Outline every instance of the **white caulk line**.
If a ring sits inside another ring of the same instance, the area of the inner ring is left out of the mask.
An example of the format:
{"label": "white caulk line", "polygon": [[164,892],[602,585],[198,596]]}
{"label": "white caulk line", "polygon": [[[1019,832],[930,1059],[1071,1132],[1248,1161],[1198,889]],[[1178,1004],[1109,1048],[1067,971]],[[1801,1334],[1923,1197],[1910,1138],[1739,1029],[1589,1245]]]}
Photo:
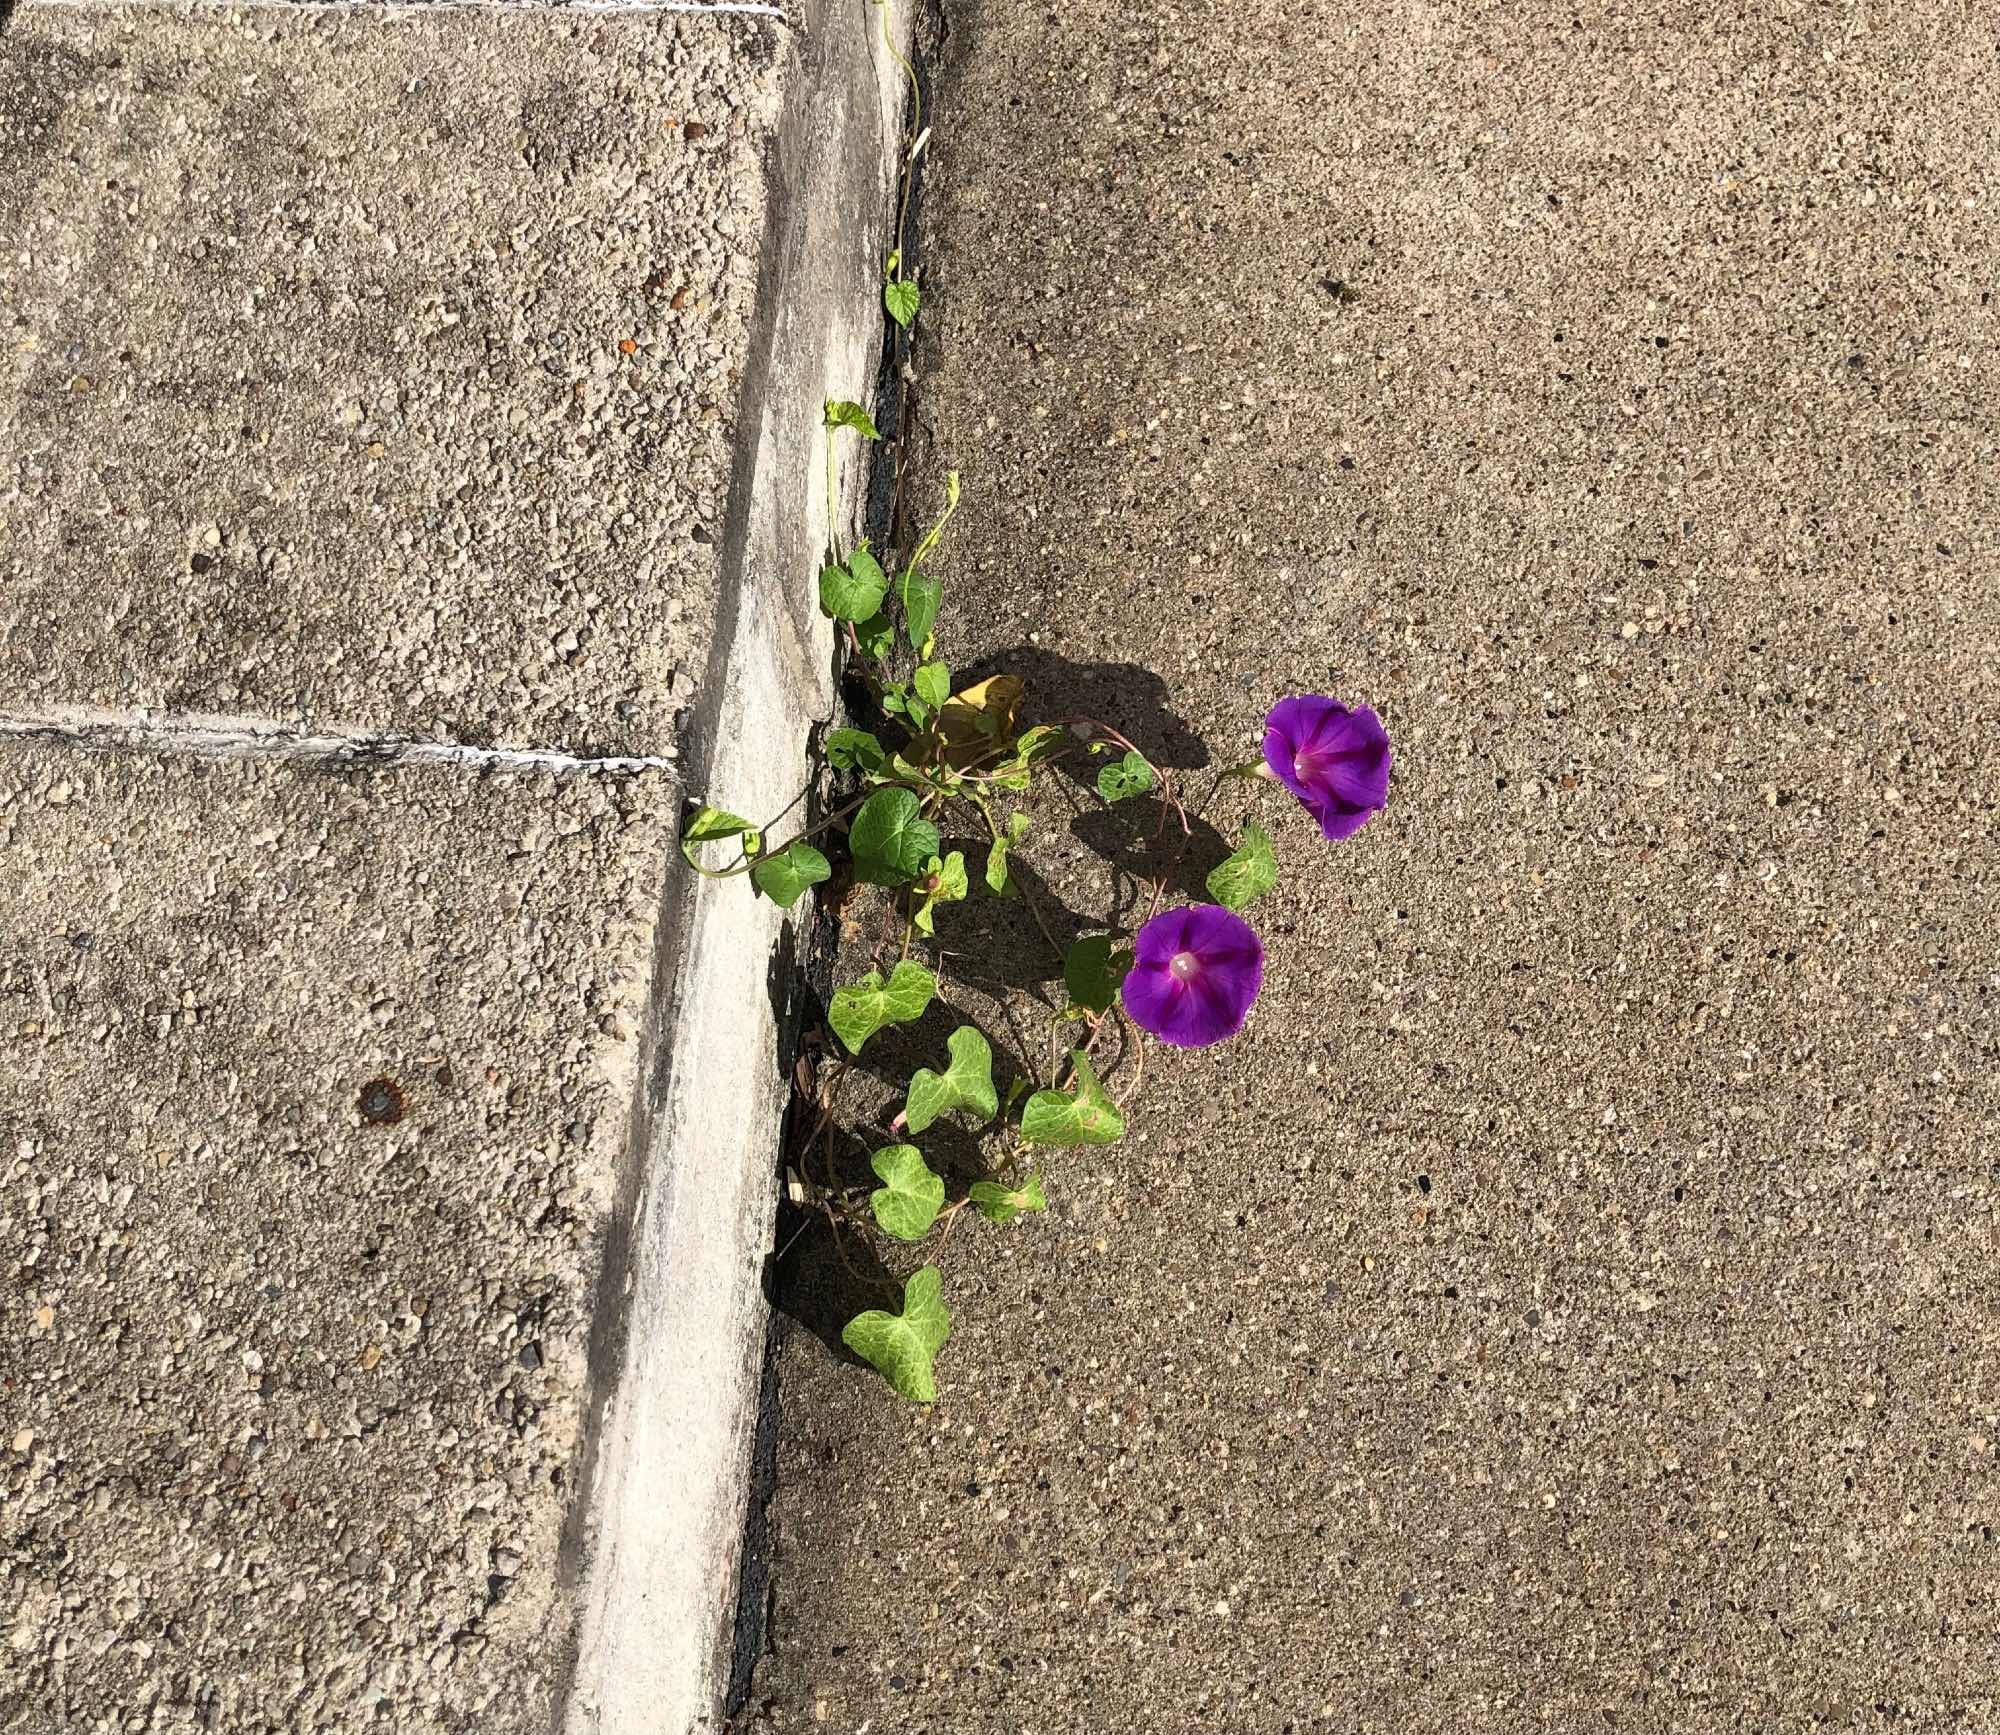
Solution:
{"label": "white caulk line", "polygon": [[787,15],[780,6],[746,3],[700,3],[696,0],[21,0],[21,9],[61,8],[108,11],[282,11],[304,16],[378,14],[404,15],[451,12],[530,13],[549,15],[704,14],[760,16],[787,22]]}
{"label": "white caulk line", "polygon": [[117,713],[84,707],[63,707],[43,713],[0,713],[0,744],[11,742],[88,751],[125,751],[207,758],[232,758],[378,767],[429,764],[475,769],[518,769],[560,774],[632,775],[679,769],[677,754],[582,756],[555,749],[476,746],[369,731],[331,729],[310,731],[265,719],[222,716],[157,717],[143,712]]}

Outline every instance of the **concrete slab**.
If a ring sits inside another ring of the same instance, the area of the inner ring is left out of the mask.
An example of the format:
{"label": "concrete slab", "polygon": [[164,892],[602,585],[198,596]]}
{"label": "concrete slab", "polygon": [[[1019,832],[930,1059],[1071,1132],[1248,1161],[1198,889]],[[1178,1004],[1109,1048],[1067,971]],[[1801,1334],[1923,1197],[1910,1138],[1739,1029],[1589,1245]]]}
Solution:
{"label": "concrete slab", "polygon": [[[1991,1728],[2000,1455],[1995,1189],[2000,617],[1991,513],[1997,320],[1985,163],[2000,120],[1989,33],[1953,3],[1813,20],[1773,7],[1376,5],[1313,17],[1201,5],[1156,18],[1092,0],[1051,33],[1041,9],[988,0],[954,16],[929,170],[924,401],[936,468],[965,471],[940,632],[949,661],[1027,673],[1046,713],[1102,708],[1172,755],[1240,762],[1281,693],[1328,690],[1380,706],[1399,751],[1388,814],[1338,849],[1272,803],[1285,879],[1253,913],[1271,949],[1264,995],[1243,1039],[1202,1056],[1154,1056],[1132,1143],[1051,1165],[1050,1219],[950,1242],[941,1403],[915,1412],[797,1329],[781,1355],[772,1634],[754,1703],[768,1728],[1028,1735]],[[1051,816],[1024,849],[1047,877],[1077,870],[1083,914],[1111,907],[1094,851]],[[786,1305],[823,1319],[828,1298],[795,1269]]]}
{"label": "concrete slab", "polygon": [[[787,920],[737,883],[694,882],[660,841],[682,791],[663,766],[760,814],[797,809],[810,729],[832,711],[831,642],[811,582],[833,524],[850,539],[859,479],[828,499],[820,423],[826,397],[866,398],[880,359],[879,273],[903,88],[871,14],[809,6],[791,29],[710,19],[46,10],[30,5],[0,40],[0,204],[14,305],[0,503],[0,741],[37,747],[28,813],[109,809],[131,885],[119,943],[160,970],[184,951],[226,973],[244,1030],[312,1018],[320,1047],[231,1067],[235,1042],[128,1079],[129,1111],[87,1065],[23,1077],[35,1111],[21,1270],[40,1271],[43,1202],[123,1160],[125,1127],[234,1125],[193,1155],[231,1167],[162,1220],[214,1209],[189,1242],[227,1286],[157,1257],[126,1272],[148,1380],[103,1392],[71,1351],[0,1390],[34,1400],[11,1470],[31,1526],[7,1563],[24,1612],[8,1632],[33,1671],[0,1709],[10,1730],[145,1719],[171,1726],[565,1729],[586,1735],[714,1729],[729,1687],[795,971]],[[309,1219],[302,1150],[322,1181],[335,1110],[283,1109],[313,1136],[244,1142],[335,1064],[385,1017],[408,1098],[438,1115]],[[8,889],[29,913],[23,997],[47,988],[48,923],[97,899],[80,834]],[[348,1405],[301,1449],[257,1408],[296,1361]],[[165,1468],[75,1489],[71,1437],[101,1420],[114,1464],[170,1448]],[[659,936],[615,948],[597,929],[591,863],[606,899],[643,886]],[[161,1298],[202,1284],[199,1328],[268,1384],[238,1396]],[[506,1108],[431,1074],[460,1044],[497,1049]],[[562,920],[520,900],[552,832],[576,863]],[[505,1166],[507,1113],[557,1115],[547,1173]],[[599,966],[633,970],[644,1017],[569,980]],[[485,1385],[416,1361],[433,1342],[494,1362]],[[277,1298],[246,1288],[272,1238],[295,1254]],[[389,989],[349,982],[385,940],[399,947]],[[453,1298],[449,1334],[383,1285]],[[219,885],[245,923],[181,908]],[[286,1474],[275,1512],[253,1471],[267,1459]],[[220,1471],[156,1417],[183,1416]],[[645,827],[642,869],[619,833]]]}
{"label": "concrete slab", "polygon": [[13,703],[241,715],[587,753],[660,753],[706,662],[765,199],[759,159],[775,123],[779,25],[741,17],[556,18],[549,15],[86,10],[26,4],[0,41],[0,297],[9,306],[0,432],[0,698]]}
{"label": "concrete slab", "polygon": [[7,1728],[445,1729],[545,1730],[571,1658],[573,1586],[557,1552],[582,1466],[595,1286],[625,1165],[662,867],[678,795],[667,782],[389,770],[328,773],[286,766],[14,750],[0,754],[0,1234],[11,1300],[0,1354],[7,1640],[0,1720]]}

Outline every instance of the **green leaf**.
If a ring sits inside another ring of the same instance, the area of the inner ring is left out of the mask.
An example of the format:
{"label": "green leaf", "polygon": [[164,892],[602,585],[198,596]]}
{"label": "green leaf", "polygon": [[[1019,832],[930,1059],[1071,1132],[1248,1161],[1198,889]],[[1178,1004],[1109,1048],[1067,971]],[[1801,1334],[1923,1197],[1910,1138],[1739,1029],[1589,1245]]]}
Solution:
{"label": "green leaf", "polygon": [[849,401],[826,400],[824,411],[824,425],[829,428],[853,428],[869,440],[879,440],[879,432],[868,412],[859,404]]}
{"label": "green leaf", "polygon": [[878,612],[867,620],[859,623],[855,629],[860,652],[866,658],[879,664],[885,662],[893,649],[895,632],[894,623],[886,613]]}
{"label": "green leaf", "polygon": [[884,295],[885,307],[898,326],[906,330],[910,327],[918,311],[920,296],[918,284],[907,279],[899,282],[893,281],[885,284]]}
{"label": "green leaf", "polygon": [[917,668],[911,678],[917,694],[934,710],[943,705],[951,696],[949,667],[941,662],[929,662]]}
{"label": "green leaf", "polygon": [[1128,751],[1122,758],[1101,768],[1097,780],[1098,791],[1107,803],[1115,803],[1150,791],[1154,786],[1153,771],[1144,757],[1135,751]]}
{"label": "green leaf", "polygon": [[923,784],[935,789],[944,789],[944,774],[933,768],[915,765],[900,752],[891,754],[889,769],[895,779],[902,782]]}
{"label": "green leaf", "polygon": [[876,1150],[871,1157],[871,1167],[884,1186],[872,1192],[870,1202],[878,1225],[889,1235],[904,1241],[920,1241],[933,1226],[945,1200],[945,1182],[927,1166],[919,1149],[907,1143]]}
{"label": "green leaf", "polygon": [[944,1074],[921,1068],[912,1076],[904,1110],[906,1127],[912,1134],[921,1133],[943,1115],[961,1109],[973,1110],[979,1122],[991,1120],[998,1112],[998,1101],[992,1078],[992,1051],[985,1037],[973,1026],[961,1026],[948,1038],[949,1064]]}
{"label": "green leaf", "polygon": [[1278,871],[1272,841],[1267,833],[1253,821],[1246,821],[1241,846],[1207,876],[1206,886],[1214,900],[1233,911],[1240,911],[1276,886]]}
{"label": "green leaf", "polygon": [[1006,897],[1018,895],[1018,889],[1011,877],[1009,858],[1012,847],[1024,837],[1030,826],[1030,817],[1021,811],[1010,815],[1005,833],[994,841],[988,851],[985,879],[989,888],[995,895]]}
{"label": "green leaf", "polygon": [[937,1397],[932,1363],[950,1334],[951,1318],[941,1299],[941,1274],[936,1266],[923,1266],[905,1285],[901,1313],[893,1315],[880,1310],[869,1310],[849,1321],[841,1336],[847,1347],[878,1370],[899,1394],[915,1402],[930,1403]]}
{"label": "green leaf", "polygon": [[942,582],[928,576],[913,566],[901,573],[896,582],[896,595],[903,608],[906,632],[911,645],[921,654],[930,642],[942,599]]}
{"label": "green leaf", "polygon": [[923,884],[928,888],[913,914],[913,919],[920,930],[927,935],[935,935],[934,915],[935,905],[961,900],[966,896],[968,883],[963,853],[955,851],[941,861],[934,855],[927,864]]}
{"label": "green leaf", "polygon": [[801,840],[794,840],[782,850],[757,862],[750,872],[755,886],[781,908],[790,909],[810,886],[822,883],[830,877],[830,865],[822,853]]}
{"label": "green leaf", "polygon": [[1113,952],[1111,937],[1100,935],[1083,938],[1072,946],[1065,960],[1064,981],[1071,1001],[1093,1013],[1102,1014],[1109,1009],[1134,961],[1130,951]]}
{"label": "green leaf", "polygon": [[864,542],[851,552],[847,568],[831,564],[822,571],[820,579],[820,602],[824,611],[834,618],[858,623],[868,620],[880,611],[888,589],[886,575]]}
{"label": "green leaf", "polygon": [[755,856],[761,842],[757,828],[741,817],[708,805],[702,805],[684,827],[681,842],[682,853],[690,866],[700,868],[697,851],[702,844],[741,839],[744,855]]}
{"label": "green leaf", "polygon": [[911,568],[920,569],[928,555],[941,539],[945,529],[955,512],[960,500],[960,477],[958,471],[950,471],[946,479],[946,508],[937,523],[928,530],[911,555],[908,564]]}
{"label": "green leaf", "polygon": [[1030,1174],[1019,1189],[1012,1189],[991,1181],[975,1181],[968,1190],[968,1201],[994,1224],[1005,1224],[1024,1212],[1046,1210],[1046,1200],[1040,1174]]}
{"label": "green leaf", "polygon": [[1056,1146],[1103,1145],[1115,1142],[1124,1133],[1124,1120],[1118,1108],[1104,1092],[1082,1050],[1071,1051],[1077,1086],[1076,1091],[1039,1090],[1029,1100],[1022,1116],[1022,1135],[1028,1143]]}
{"label": "green leaf", "polygon": [[919,798],[912,790],[888,787],[872,794],[856,815],[849,834],[850,846],[862,878],[878,885],[897,886],[915,879],[940,846],[938,829],[922,817]]}
{"label": "green leaf", "polygon": [[991,775],[999,786],[1017,792],[1023,792],[1029,787],[1033,766],[1053,753],[1065,738],[1065,730],[1044,725],[1035,725],[1024,731],[1016,738],[1007,757],[996,764]]}
{"label": "green leaf", "polygon": [[848,565],[857,578],[871,585],[878,585],[886,597],[888,586],[888,576],[872,552],[865,537],[850,553]]}
{"label": "green leaf", "polygon": [[1061,743],[1066,733],[1062,728],[1046,725],[1034,725],[1022,732],[1014,744],[1013,759],[1024,766],[1031,765],[1049,756]]}
{"label": "green leaf", "polygon": [[856,983],[835,990],[829,1012],[829,1022],[850,1052],[859,1055],[867,1040],[888,1024],[908,1024],[921,1017],[936,991],[936,979],[932,972],[910,959],[897,963],[886,985],[879,971],[870,971]]}
{"label": "green leaf", "polygon": [[857,769],[866,772],[880,771],[886,762],[886,752],[877,738],[870,732],[849,728],[832,730],[826,738],[824,751],[829,764],[839,770]]}

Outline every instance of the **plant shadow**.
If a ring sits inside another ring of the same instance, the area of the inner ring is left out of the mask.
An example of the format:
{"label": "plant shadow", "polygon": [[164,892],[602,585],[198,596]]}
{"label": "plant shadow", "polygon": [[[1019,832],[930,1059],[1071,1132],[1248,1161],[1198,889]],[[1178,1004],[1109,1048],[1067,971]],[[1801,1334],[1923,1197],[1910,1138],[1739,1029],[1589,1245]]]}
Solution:
{"label": "plant shadow", "polygon": [[1117,871],[1116,907],[1103,925],[1127,929],[1142,916],[1152,883],[1171,873],[1184,895],[1197,901],[1204,899],[1207,876],[1232,853],[1232,847],[1207,819],[1191,814],[1186,835],[1171,810],[1155,798],[1137,797],[1115,805],[1087,808],[1074,817],[1069,828],[1082,844]]}
{"label": "plant shadow", "polygon": [[[1192,728],[1170,708],[1167,681],[1141,665],[1128,663],[1079,663],[1034,644],[1023,644],[995,654],[955,674],[955,685],[963,686],[1002,673],[1020,676],[1025,686],[1023,723],[1084,716],[1116,721],[1116,727],[1155,764],[1173,771],[1198,770],[1212,763],[1208,749]],[[1095,772],[1077,781],[1093,783]]]}
{"label": "plant shadow", "polygon": [[[1207,877],[1233,850],[1213,824],[1190,813],[1188,833],[1157,795],[1104,805],[1095,785],[1100,759],[1068,754],[1052,763],[1077,793],[1069,828],[1073,836],[1119,875],[1113,908],[1087,920],[1060,902],[1042,881],[1031,886],[1065,948],[1084,931],[1127,928],[1141,914],[1152,884],[1170,872],[1187,896],[1202,898]],[[1170,773],[1197,773],[1213,763],[1207,745],[1170,706],[1167,682],[1143,666],[1126,663],[1079,663],[1034,645],[1018,645],[959,673],[964,683],[1002,672],[1018,674],[1025,683],[1022,723],[1082,716],[1117,719],[1117,728],[1157,766]],[[1048,948],[1024,915],[972,937],[986,955],[1005,955],[1014,968],[1008,979],[1025,982],[1021,961]],[[1180,801],[1191,810],[1201,794],[1188,777],[1177,777]],[[1027,881],[1033,871],[1023,862],[1016,871]]]}
{"label": "plant shadow", "polygon": [[777,1252],[767,1263],[765,1289],[768,1305],[819,1340],[836,1359],[857,1366],[865,1365],[843,1341],[842,1330],[856,1315],[874,1307],[894,1312],[900,1308],[901,1282],[884,1266],[866,1235],[853,1231],[840,1232],[821,1209],[798,1205],[788,1197],[779,1205]]}
{"label": "plant shadow", "polygon": [[[778,1213],[777,1252],[766,1262],[764,1290],[769,1306],[815,1336],[836,1359],[857,1366],[864,1365],[842,1339],[843,1328],[858,1314],[874,1307],[895,1313],[901,1307],[902,1281],[881,1259],[886,1245],[865,1227],[838,1228],[824,1209],[794,1199],[788,1174]],[[858,1204],[878,1182],[870,1164],[871,1146],[901,1141],[918,1142],[929,1166],[944,1178],[948,1200],[964,1199],[971,1183],[988,1175],[981,1128],[960,1126],[954,1118],[931,1123],[920,1135],[891,1135],[872,1128],[864,1138],[842,1126],[814,1141],[811,1151],[788,1142],[793,1168],[806,1183],[808,1196],[823,1187]],[[996,1065],[996,1088],[1004,1088]]]}
{"label": "plant shadow", "polygon": [[[1032,989],[1061,977],[1063,956],[1079,937],[1103,924],[1067,904],[1019,851],[1009,855],[1008,872],[1017,889],[1006,898],[993,894],[983,881],[987,845],[982,841],[953,840],[949,847],[964,847],[973,883],[967,899],[937,908],[937,942],[947,958],[976,964],[976,972],[965,979],[1011,989]],[[1050,930],[1046,937],[1036,919],[1036,910]]]}
{"label": "plant shadow", "polygon": [[[920,1018],[907,1025],[889,1025],[870,1038],[860,1056],[845,1056],[854,1070],[884,1084],[893,1094],[876,1116],[860,1117],[845,1103],[839,1116],[840,1124],[863,1129],[863,1134],[885,1144],[903,1135],[888,1132],[888,1124],[900,1109],[911,1078],[920,1067],[942,1072],[949,1065],[948,1039],[960,1026],[974,1026],[987,1040],[993,1055],[992,1074],[996,1090],[1003,1098],[1015,1077],[1033,1077],[1020,1048],[1025,1035],[1018,1018],[1007,1017],[1003,1006],[996,1017],[991,1009],[970,1010],[941,995],[933,999]],[[867,1176],[866,1152],[861,1158],[861,1175]]]}

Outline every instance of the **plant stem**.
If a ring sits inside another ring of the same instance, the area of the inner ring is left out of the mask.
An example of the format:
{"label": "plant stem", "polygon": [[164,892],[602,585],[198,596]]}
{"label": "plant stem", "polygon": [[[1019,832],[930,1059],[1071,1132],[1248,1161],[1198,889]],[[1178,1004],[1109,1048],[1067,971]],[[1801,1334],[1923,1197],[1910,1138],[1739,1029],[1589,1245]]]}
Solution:
{"label": "plant stem", "polygon": [[[920,82],[914,66],[896,47],[891,33],[889,5],[883,0],[877,0],[882,12],[882,36],[885,47],[904,72],[911,89],[911,111],[907,137],[913,141],[922,135],[922,103]],[[893,246],[895,261],[895,281],[902,282],[906,276],[903,263],[904,241],[914,168],[914,157],[906,154],[902,165],[900,194]]]}
{"label": "plant stem", "polygon": [[[838,547],[837,461],[835,442],[839,429],[829,425],[825,430],[826,444],[826,509],[827,551],[830,559],[837,557]],[[848,623],[850,635],[853,631],[852,623]]]}
{"label": "plant stem", "polygon": [[1143,1035],[1136,1023],[1125,1009],[1114,1002],[1114,1009],[1128,1030],[1135,1056],[1133,1077],[1130,1089],[1124,1100],[1127,1105],[1136,1100],[1143,1085],[1146,1051]]}
{"label": "plant stem", "polygon": [[[1057,941],[1036,899],[1023,882],[1015,881],[1023,900],[1059,966],[1066,957],[1064,950]],[[993,842],[998,845],[1003,839],[996,818],[988,802],[975,790],[967,789],[965,798],[978,808],[987,825]]]}

